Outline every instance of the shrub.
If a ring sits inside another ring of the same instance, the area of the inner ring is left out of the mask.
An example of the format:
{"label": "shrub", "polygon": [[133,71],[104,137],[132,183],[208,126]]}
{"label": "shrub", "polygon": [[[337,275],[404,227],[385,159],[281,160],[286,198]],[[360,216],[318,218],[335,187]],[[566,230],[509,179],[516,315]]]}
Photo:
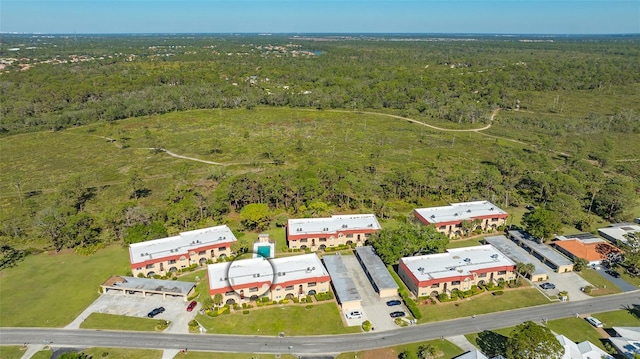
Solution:
{"label": "shrub", "polygon": [[262,297],[261,300],[261,302],[266,303],[270,301],[270,298],[266,297]]}
{"label": "shrub", "polygon": [[248,310],[243,310],[243,312],[241,313],[245,314],[245,315],[250,313],[250,311]]}
{"label": "shrub", "polygon": [[307,309],[312,309],[314,306],[312,304],[308,304],[304,307]]}
{"label": "shrub", "polygon": [[502,290],[497,290],[492,293],[495,296],[499,296],[504,294],[504,291]]}
{"label": "shrub", "polygon": [[593,289],[593,287],[591,286],[586,286],[583,288],[583,292],[589,295],[592,293]]}
{"label": "shrub", "polygon": [[365,332],[369,332],[370,331],[372,327],[372,323],[369,321],[367,320],[362,323],[362,327]]}
{"label": "shrub", "polygon": [[407,307],[415,319],[422,319],[422,313],[420,312],[418,307],[416,303],[413,299],[409,298],[405,298],[404,300]]}
{"label": "shrub", "polygon": [[300,300],[296,297],[292,298],[292,300],[294,303],[298,303],[299,301]]}
{"label": "shrub", "polygon": [[199,325],[197,321],[196,320],[192,320],[188,322],[188,324],[189,328],[197,328]]}
{"label": "shrub", "polygon": [[140,278],[145,278],[146,276],[142,273],[138,273],[137,277]]}
{"label": "shrub", "polygon": [[441,302],[445,302],[450,300],[448,294],[446,293],[442,293],[438,295],[438,300]]}

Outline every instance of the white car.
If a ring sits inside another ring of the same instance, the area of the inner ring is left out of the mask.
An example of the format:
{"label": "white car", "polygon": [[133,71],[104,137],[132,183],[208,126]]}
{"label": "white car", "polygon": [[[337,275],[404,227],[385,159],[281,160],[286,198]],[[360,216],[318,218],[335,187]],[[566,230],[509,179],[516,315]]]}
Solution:
{"label": "white car", "polygon": [[595,327],[597,328],[601,328],[603,327],[603,323],[597,319],[593,317],[586,317],[585,320]]}
{"label": "white car", "polygon": [[362,318],[362,313],[359,311],[352,311],[348,313],[346,313],[346,318],[349,319],[358,319]]}

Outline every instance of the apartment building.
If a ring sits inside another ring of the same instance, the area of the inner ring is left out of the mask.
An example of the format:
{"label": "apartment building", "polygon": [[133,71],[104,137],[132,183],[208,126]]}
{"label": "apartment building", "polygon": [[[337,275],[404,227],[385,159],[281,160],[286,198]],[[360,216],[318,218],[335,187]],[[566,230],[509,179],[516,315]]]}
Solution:
{"label": "apartment building", "polygon": [[141,274],[145,276],[164,275],[186,268],[194,264],[203,266],[210,260],[214,261],[231,255],[231,244],[237,240],[231,230],[226,225],[222,225],[187,232],[183,232],[175,236],[132,244],[129,246],[130,266],[134,276]]}
{"label": "apartment building", "polygon": [[492,203],[487,201],[476,201],[472,202],[455,203],[445,206],[415,209],[414,214],[417,220],[426,225],[434,225],[437,230],[451,238],[459,237],[467,235],[477,229],[484,231],[488,231],[495,230],[506,223],[507,213]]}
{"label": "apartment building", "polygon": [[322,250],[329,247],[335,247],[341,245],[353,245],[360,246],[374,233],[380,230],[380,226],[376,217],[372,214],[356,214],[352,215],[334,215],[329,218],[316,218],[290,219],[287,224],[286,230],[287,244],[290,249],[309,249],[312,251]]}

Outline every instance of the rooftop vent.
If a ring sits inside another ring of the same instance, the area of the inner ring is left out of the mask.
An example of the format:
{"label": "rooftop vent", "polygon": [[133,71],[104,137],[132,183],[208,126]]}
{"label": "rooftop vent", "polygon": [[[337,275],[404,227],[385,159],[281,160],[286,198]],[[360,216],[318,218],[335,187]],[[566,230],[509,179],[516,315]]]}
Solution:
{"label": "rooftop vent", "polygon": [[448,267],[447,269],[450,271],[453,271],[457,268],[455,267]]}
{"label": "rooftop vent", "polygon": [[324,231],[328,231],[328,227],[326,227],[322,230]]}
{"label": "rooftop vent", "polygon": [[492,207],[488,210],[492,211],[496,208]]}
{"label": "rooftop vent", "polygon": [[424,272],[424,268],[423,267],[419,267],[418,270],[419,272],[423,273]]}
{"label": "rooftop vent", "polygon": [[433,214],[429,217],[433,219],[435,218],[435,215]]}
{"label": "rooftop vent", "polygon": [[498,258],[498,254],[493,254],[492,253],[491,258],[496,259]]}
{"label": "rooftop vent", "polygon": [[470,213],[471,213],[471,209],[469,209],[465,212]]}
{"label": "rooftop vent", "polygon": [[459,215],[456,211],[456,213],[454,213],[454,216],[458,216]]}
{"label": "rooftop vent", "polygon": [[348,227],[347,224],[343,224],[342,227],[343,228],[347,228]]}
{"label": "rooftop vent", "polygon": [[471,262],[471,259],[470,258],[466,258],[465,257],[464,262],[468,262],[466,263]]}
{"label": "rooftop vent", "polygon": [[367,225],[369,226],[367,227],[373,227],[373,223],[371,223]]}

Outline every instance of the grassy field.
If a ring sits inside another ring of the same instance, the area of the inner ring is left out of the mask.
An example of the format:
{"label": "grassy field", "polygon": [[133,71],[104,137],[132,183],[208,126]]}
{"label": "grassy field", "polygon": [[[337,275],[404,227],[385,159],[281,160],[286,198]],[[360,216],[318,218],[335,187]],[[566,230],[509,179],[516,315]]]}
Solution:
{"label": "grassy field", "polygon": [[448,249],[455,248],[460,248],[464,247],[477,246],[482,244],[480,242],[484,236],[482,237],[474,238],[470,239],[450,240],[447,246]]}
{"label": "grassy field", "polygon": [[335,302],[314,305],[309,310],[302,305],[281,305],[263,308],[253,308],[248,314],[236,313],[214,317],[199,314],[196,319],[207,329],[208,333],[217,334],[273,335],[284,332],[288,335],[310,335],[356,333],[361,332],[360,327],[345,327]]}
{"label": "grassy field", "polygon": [[99,286],[112,274],[124,275],[129,271],[127,250],[119,246],[111,246],[89,256],[79,255],[69,251],[46,253],[29,256],[15,267],[3,270],[0,276],[0,326],[19,326],[60,327],[69,323],[99,296]]}
{"label": "grassy field", "polygon": [[432,322],[463,317],[484,314],[550,303],[539,291],[533,288],[518,288],[520,289],[505,290],[503,295],[499,296],[493,296],[490,292],[481,294],[477,296],[454,302],[440,303],[433,305],[423,305],[419,307],[423,317],[422,322]]}
{"label": "grassy field", "polygon": [[93,358],[123,359],[157,359],[162,358],[163,351],[159,350],[143,349],[135,349],[113,348],[109,348],[95,347],[83,350],[82,352],[88,355]]}
{"label": "grassy field", "polygon": [[274,359],[278,358],[285,359],[297,359],[298,357],[294,355],[282,354],[277,357],[273,354],[258,354],[236,353],[205,352],[195,352],[189,351],[186,353],[179,353],[173,358],[180,359],[246,359]]}
{"label": "grassy field", "polygon": [[589,268],[579,272],[577,272],[580,276],[590,283],[596,288],[591,292],[591,296],[599,296],[617,293],[620,293],[621,291],[616,285],[597,273],[595,270]]}
{"label": "grassy field", "polygon": [[337,356],[336,359],[354,359],[359,358],[392,359],[396,359],[400,353],[406,350],[409,352],[409,359],[417,359],[416,353],[421,345],[430,345],[436,348],[440,355],[435,358],[452,358],[465,352],[464,351],[449,341],[443,340],[430,340],[432,341],[427,341],[396,346],[392,347],[367,351],[353,352],[343,353]]}
{"label": "grassy field", "polygon": [[101,313],[92,313],[80,324],[80,328],[87,329],[97,329],[120,330],[143,331],[155,331],[158,323],[163,320],[156,319],[132,317],[126,316]]}

